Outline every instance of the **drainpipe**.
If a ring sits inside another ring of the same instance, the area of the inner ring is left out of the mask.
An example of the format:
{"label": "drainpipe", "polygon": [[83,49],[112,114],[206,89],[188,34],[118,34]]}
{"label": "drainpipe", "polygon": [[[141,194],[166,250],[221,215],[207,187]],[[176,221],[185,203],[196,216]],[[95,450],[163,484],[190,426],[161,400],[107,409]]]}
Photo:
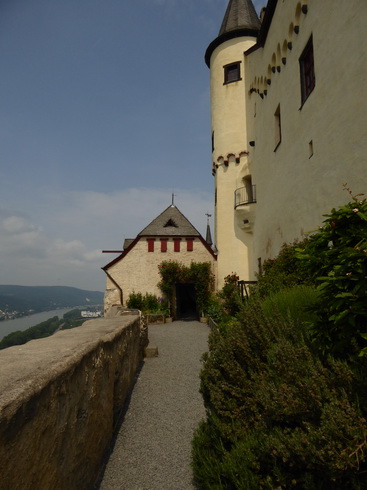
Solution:
{"label": "drainpipe", "polygon": [[120,299],[120,303],[122,307],[123,305],[123,293],[121,287],[119,285],[106,270],[104,271],[113,284],[116,286],[119,291]]}

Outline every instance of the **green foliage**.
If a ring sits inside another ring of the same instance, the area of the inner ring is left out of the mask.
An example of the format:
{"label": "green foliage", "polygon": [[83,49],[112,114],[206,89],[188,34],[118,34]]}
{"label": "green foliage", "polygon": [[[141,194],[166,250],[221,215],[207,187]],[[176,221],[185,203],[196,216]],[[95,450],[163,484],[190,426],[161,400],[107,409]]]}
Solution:
{"label": "green foliage", "polygon": [[177,283],[189,283],[194,284],[195,288],[197,307],[200,313],[206,313],[209,304],[209,300],[214,287],[214,276],[213,276],[210,263],[198,263],[192,262],[189,267],[182,264],[176,261],[163,261],[159,266],[159,272],[161,277],[161,281],[158,285],[166,299],[172,303],[174,288]]}
{"label": "green foliage", "polygon": [[209,353],[204,355],[201,379],[201,390],[207,411],[207,420],[201,424],[195,435],[192,455],[195,478],[201,489],[273,489],[277,488],[322,489],[362,489],[365,478],[367,446],[366,422],[354,400],[353,386],[354,380],[351,370],[343,362],[330,359],[324,363],[312,355],[304,339],[304,335],[290,319],[285,319],[274,313],[271,318],[264,315],[261,306],[253,303],[245,309],[241,322],[236,322],[224,329],[212,330],[209,340]]}
{"label": "green foliage", "polygon": [[349,358],[357,355],[361,348],[365,346],[362,336],[367,330],[367,201],[356,196],[347,204],[337,209],[332,209],[321,228],[309,240],[305,247],[299,250],[299,256],[307,266],[318,285],[319,295],[319,302],[315,310],[318,316],[313,329],[314,340],[324,355],[331,353],[343,358]]}
{"label": "green foliage", "polygon": [[74,309],[64,314],[62,319],[56,316],[27,329],[23,331],[16,331],[9,334],[0,341],[0,350],[11,346],[24,344],[31,340],[35,339],[44,338],[50,336],[59,329],[65,330],[75,328],[83,324],[86,320],[80,316],[80,309]]}
{"label": "green foliage", "polygon": [[218,297],[222,299],[224,311],[229,315],[234,316],[242,309],[242,301],[238,284],[239,278],[238,274],[232,273],[224,278],[224,285],[222,289],[218,294]]}
{"label": "green foliage", "polygon": [[56,316],[33,327],[27,329],[23,331],[19,331],[13,332],[9,334],[2,339],[0,343],[0,350],[14,345],[20,345],[24,344],[29,341],[34,339],[43,338],[52,335],[59,327],[60,322],[58,317]]}
{"label": "green foliage", "polygon": [[63,315],[63,319],[68,322],[70,321],[77,320],[81,319],[81,311],[78,309],[74,309],[67,312]]}
{"label": "green foliage", "polygon": [[317,318],[313,310],[318,301],[318,292],[315,287],[303,285],[299,285],[288,289],[282,289],[264,298],[261,302],[261,306],[264,313],[267,317],[272,318],[275,311],[280,314],[283,319],[292,319],[296,325],[301,324],[312,324]]}
{"label": "green foliage", "polygon": [[213,295],[209,298],[206,310],[206,315],[214,320],[214,322],[218,324],[224,321],[226,315],[225,314],[222,303],[218,297],[217,295]]}
{"label": "green foliage", "polygon": [[87,319],[81,317],[81,311],[78,309],[74,309],[65,313],[63,316],[63,320],[60,322],[60,326],[62,330],[72,329],[81,326],[86,320]]}
{"label": "green foliage", "polygon": [[[195,478],[201,489],[279,489],[284,488],[313,489],[367,489],[367,425],[364,416],[367,412],[366,388],[367,348],[363,343],[367,338],[367,203],[358,196],[352,197],[352,202],[331,211],[321,228],[306,241],[284,246],[276,259],[267,261],[249,300],[242,309],[226,307],[236,315],[230,321],[218,312],[219,327],[212,331],[209,340],[209,353],[204,355],[201,379],[201,390],[207,411],[207,420],[200,425],[195,435],[192,455]],[[220,295],[223,306],[231,297],[230,280],[224,298]],[[361,358],[356,357],[362,347]]]}
{"label": "green foliage", "polygon": [[152,294],[147,293],[143,294],[139,292],[138,293],[132,292],[127,301],[127,307],[133,309],[138,309],[146,313],[164,312],[169,314],[168,303],[163,298],[159,298]]}
{"label": "green foliage", "polygon": [[306,263],[299,260],[297,254],[298,250],[307,244],[308,239],[305,239],[301,242],[296,241],[292,244],[284,244],[276,258],[266,260],[263,265],[262,273],[257,276],[258,283],[252,289],[252,294],[256,294],[263,298],[268,295],[280,290],[302,284],[312,284],[312,277]]}
{"label": "green foliage", "polygon": [[131,309],[137,309],[142,311],[143,309],[144,300],[143,298],[143,294],[139,292],[137,293],[134,292],[129,295],[129,297],[127,301],[127,307]]}

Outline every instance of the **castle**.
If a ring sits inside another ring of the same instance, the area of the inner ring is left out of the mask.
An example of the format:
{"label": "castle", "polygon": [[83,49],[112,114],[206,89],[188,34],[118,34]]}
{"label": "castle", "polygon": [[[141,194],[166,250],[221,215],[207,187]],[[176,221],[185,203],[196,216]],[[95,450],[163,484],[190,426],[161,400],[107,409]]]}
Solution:
{"label": "castle", "polygon": [[342,188],[345,183],[354,194],[365,192],[367,181],[367,86],[367,37],[364,32],[367,19],[367,2],[363,0],[269,0],[259,19],[251,0],[230,0],[217,38],[210,43],[204,56],[210,72],[212,138],[212,170],[215,180],[215,241],[217,249],[218,287],[222,287],[225,275],[236,272],[242,280],[254,280],[264,260],[275,257],[283,244],[302,238],[321,224],[325,213],[349,200],[351,196]]}
{"label": "castle", "polygon": [[219,34],[209,45],[204,56],[210,71],[212,138],[212,171],[215,181],[215,256],[212,249],[175,206],[170,206],[133,240],[128,241],[118,257],[103,268],[107,276],[105,311],[113,304],[125,304],[131,291],[158,294],[158,264],[164,260],[179,260],[189,265],[192,261],[209,261],[216,276],[216,288],[221,289],[228,274],[236,273],[242,281],[254,281],[265,259],[276,257],[283,244],[302,238],[322,224],[323,214],[351,199],[344,184],[355,194],[362,193],[367,189],[367,37],[364,32],[367,21],[367,0],[269,0],[259,19],[251,0],[229,0]]}

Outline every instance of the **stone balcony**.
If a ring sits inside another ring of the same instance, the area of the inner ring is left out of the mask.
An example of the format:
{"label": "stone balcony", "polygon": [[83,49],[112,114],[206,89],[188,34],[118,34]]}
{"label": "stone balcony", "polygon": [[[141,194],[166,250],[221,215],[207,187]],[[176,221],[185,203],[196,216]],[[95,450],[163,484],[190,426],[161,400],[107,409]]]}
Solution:
{"label": "stone balcony", "polygon": [[256,203],[256,185],[247,185],[239,188],[235,190],[234,197],[234,206],[239,227],[244,230],[248,232],[252,232],[255,216],[255,208],[254,204]]}

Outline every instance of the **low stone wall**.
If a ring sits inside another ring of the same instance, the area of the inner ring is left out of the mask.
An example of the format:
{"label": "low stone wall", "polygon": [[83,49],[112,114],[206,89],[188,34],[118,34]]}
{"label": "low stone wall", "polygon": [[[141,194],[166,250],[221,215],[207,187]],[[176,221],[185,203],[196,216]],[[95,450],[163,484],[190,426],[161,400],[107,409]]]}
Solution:
{"label": "low stone wall", "polygon": [[22,346],[16,346],[0,351],[0,489],[25,490],[80,490],[92,488],[111,439],[114,425],[132,385],[136,371],[142,361],[144,348],[147,343],[147,334],[139,314],[86,321],[82,326],[75,329],[58,332],[51,337],[32,341]]}

